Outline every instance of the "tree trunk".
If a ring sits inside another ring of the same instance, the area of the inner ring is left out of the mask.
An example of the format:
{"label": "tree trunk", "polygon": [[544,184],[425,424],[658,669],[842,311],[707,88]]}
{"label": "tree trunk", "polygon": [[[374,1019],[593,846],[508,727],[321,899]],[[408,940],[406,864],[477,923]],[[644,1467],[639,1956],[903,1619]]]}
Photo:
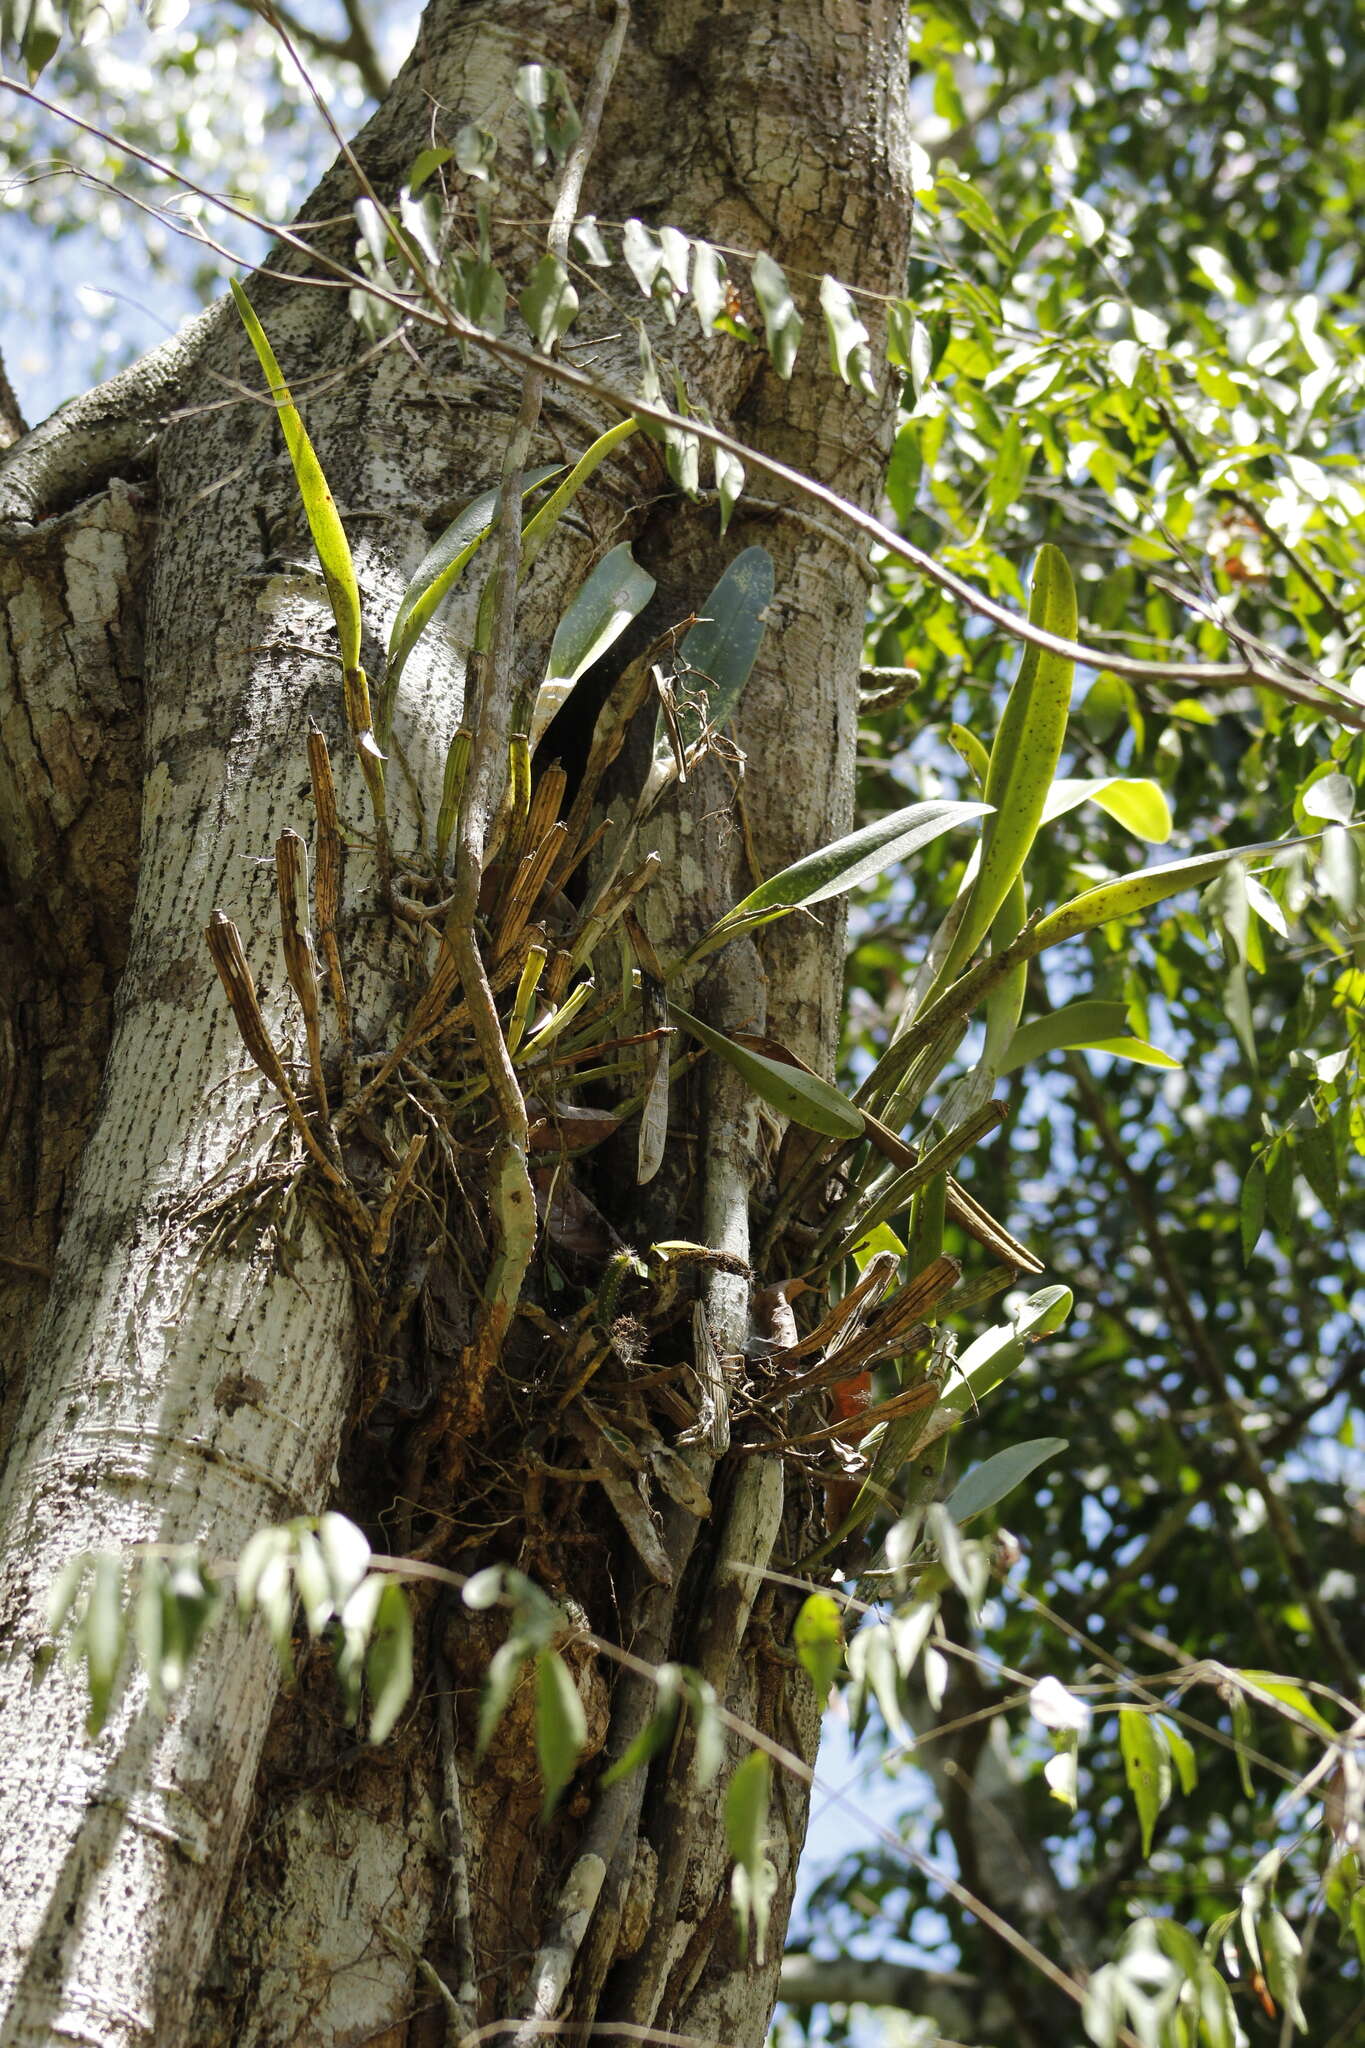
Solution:
{"label": "tree trunk", "polygon": [[[518,1564],[603,1637],[703,1669],[733,1710],[809,1757],[818,1703],[780,1652],[790,1610],[750,1572],[811,1509],[772,1459],[691,1456],[712,1497],[709,1516],[664,1509],[672,1588],[642,1571],[598,1488],[554,1479],[572,1453],[537,1408],[532,1324],[515,1322],[487,1432],[404,1501],[400,1387],[380,1388],[382,1314],[292,1165],[276,1096],[246,1059],[202,938],[217,908],[237,922],[276,1044],[299,1034],[279,958],[269,853],[282,827],[310,830],[305,743],[310,718],[326,731],[351,827],[366,814],[339,707],[330,622],[273,415],[231,309],[215,308],[168,348],[21,440],[0,469],[6,631],[0,641],[0,848],[9,885],[0,998],[8,1140],[0,1180],[9,1444],[0,1513],[6,1899],[0,1921],[5,2043],[426,2043],[466,2018],[621,2018],[739,2043],[763,2037],[805,1815],[800,1785],[777,1784],[771,1852],[779,1883],[766,1962],[740,1957],[730,1920],[720,1796],[686,1789],[686,1742],[608,1791],[596,1782],[650,1707],[654,1689],[569,1645],[590,1748],[557,1818],[543,1826],[522,1685],[482,1763],[471,1748],[478,1681],[499,1629],[435,1596],[419,1607],[419,1692],[390,1744],[370,1751],[343,1727],[326,1663],[308,1655],[283,1695],[264,1626],[217,1623],[164,1721],[134,1679],[98,1740],[85,1735],[83,1683],[44,1653],[47,1586],[73,1554],[192,1543],[229,1562],[258,1528],[337,1505],[398,1550],[397,1529],[461,1572],[496,1559]],[[907,234],[903,10],[880,0],[659,0],[633,20],[583,200],[605,222],[637,215],[787,264],[807,309],[824,270],[884,292],[900,287]],[[777,503],[742,503],[723,542],[713,512],[678,498],[640,437],[604,468],[532,576],[518,615],[519,661],[529,673],[593,556],[625,537],[659,580],[646,638],[699,606],[727,560],[760,541],[777,565],[766,641],[738,719],[744,782],[709,760],[657,827],[667,873],[645,902],[655,943],[677,949],[751,882],[848,826],[864,577],[844,543]],[[406,579],[452,510],[497,479],[520,379],[441,340],[371,352],[338,298],[296,252],[251,291],[304,412],[353,545],[372,675]],[[527,61],[562,65],[581,105],[610,17],[568,0],[432,0],[411,59],[355,150],[388,198],[432,133],[478,118],[518,149],[513,75]],[[720,422],[867,505],[875,501],[893,403],[851,395],[826,372],[813,326],[790,384],[739,342],[698,340],[691,316],[657,334]],[[689,1235],[744,1255],[749,1192],[763,1192],[756,1127],[735,1081],[706,1068],[674,1100],[675,1135],[656,1192],[598,1170],[593,1197],[632,1243]],[[796,919],[724,955],[696,999],[718,1023],[767,1030],[827,1066],[840,1010],[840,927]],[[399,852],[415,838],[412,788],[434,797],[466,696],[460,612],[406,669],[389,774]],[[360,1046],[385,1046],[429,963],[382,909],[370,858],[347,853],[346,948]],[[413,1280],[429,1395],[457,1372],[475,1304],[469,1273],[423,1266]],[[572,459],[612,420],[550,390],[532,460]],[[349,261],[354,173],[339,161],[306,210],[319,247]],[[629,384],[636,344],[589,296],[576,330],[607,377]],[[451,2006],[463,1967],[453,1808],[467,1859],[477,1996]],[[509,280],[526,274],[535,228],[497,250]],[[448,1193],[475,1202],[484,1153],[474,1146]],[[367,1168],[376,1202],[392,1174],[380,1132]]]}

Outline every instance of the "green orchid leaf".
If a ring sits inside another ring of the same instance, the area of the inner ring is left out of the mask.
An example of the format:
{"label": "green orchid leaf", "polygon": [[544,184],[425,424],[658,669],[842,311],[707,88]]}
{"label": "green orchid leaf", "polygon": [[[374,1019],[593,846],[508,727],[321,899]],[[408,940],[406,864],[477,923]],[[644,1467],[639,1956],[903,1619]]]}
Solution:
{"label": "green orchid leaf", "polygon": [[[497,486],[480,493],[458,513],[426,554],[406,589],[391,627],[380,727],[381,740],[387,733],[399,679],[412,651],[438,607],[489,534],[497,519],[501,493]],[[543,465],[524,473],[524,490],[529,493],[560,472],[562,465]]]}
{"label": "green orchid leaf", "polygon": [[1010,1445],[966,1474],[949,1496],[945,1504],[948,1513],[959,1526],[999,1503],[1041,1465],[1067,1449],[1067,1439],[1049,1437]]}
{"label": "green orchid leaf", "polygon": [[866,1125],[863,1116],[840,1091],[804,1069],[758,1053],[719,1032],[671,1003],[671,1015],[705,1046],[727,1061],[761,1099],[794,1123],[827,1136],[847,1138],[860,1137]]}
{"label": "green orchid leaf", "polygon": [[1265,860],[1312,842],[1307,838],[1295,838],[1219,850],[1177,862],[1164,864],[1096,885],[1042,918],[1033,933],[1039,951],[1117,918],[1134,915],[1178,893],[1201,886],[1233,860]]}
{"label": "green orchid leaf", "polygon": [[1139,839],[1152,843],[1166,843],[1172,834],[1173,822],[1164,791],[1153,779],[1114,776],[1095,778],[1057,778],[1051,785],[1044,804],[1040,825],[1046,824],[1087,801],[1093,801]]}
{"label": "green orchid leaf", "polygon": [[[984,794],[994,813],[983,836],[979,868],[959,930],[940,980],[949,982],[975,954],[1024,866],[1042,818],[1066,731],[1074,663],[1030,645],[1026,648],[991,750]],[[1058,637],[1075,639],[1078,621],[1075,587],[1065,558],[1057,548],[1045,543],[1039,550],[1030,597],[1029,622]]]}
{"label": "green orchid leaf", "polygon": [[656,588],[655,579],[635,562],[628,543],[618,544],[596,563],[561,617],[551,648],[547,673],[535,701],[530,739],[533,748],[581,676],[613,644],[650,601]]}
{"label": "green orchid leaf", "polygon": [[348,541],[320,463],[292,399],[266,334],[242,287],[234,279],[229,281],[233,300],[266,377],[321,566],[339,636],[342,668],[354,672],[360,665],[361,615],[358,587]]}
{"label": "green orchid leaf", "polygon": [[904,860],[951,829],[989,814],[986,803],[933,799],[898,810],[806,856],[758,886],[730,910],[694,948],[689,958],[700,959],[742,930],[752,929],[799,907],[807,907],[848,892]]}
{"label": "green orchid leaf", "polygon": [[1120,1002],[1082,999],[1019,1027],[995,1071],[1000,1077],[1062,1049],[1100,1050],[1142,1064],[1175,1069],[1181,1065],[1175,1058],[1126,1033],[1127,1006]]}

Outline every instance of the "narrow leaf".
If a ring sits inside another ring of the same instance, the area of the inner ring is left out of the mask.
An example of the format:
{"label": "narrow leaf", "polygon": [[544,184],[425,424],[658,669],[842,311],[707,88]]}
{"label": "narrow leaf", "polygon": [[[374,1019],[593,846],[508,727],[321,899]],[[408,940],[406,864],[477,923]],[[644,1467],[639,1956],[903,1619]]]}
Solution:
{"label": "narrow leaf", "polygon": [[1302,1945],[1284,1913],[1272,1904],[1262,1916],[1258,1927],[1267,1987],[1273,2000],[1288,2013],[1295,2027],[1306,2034],[1307,2022],[1298,1996],[1302,1962]]}
{"label": "narrow leaf", "polygon": [[1256,1669],[1243,1669],[1237,1674],[1260,1691],[1310,1724],[1320,1733],[1334,1741],[1338,1739],[1337,1731],[1315,1706],[1301,1685],[1274,1672]]}
{"label": "narrow leaf", "polygon": [[1144,1857],[1150,1853],[1156,1822],[1170,1795],[1171,1779],[1169,1759],[1161,1734],[1145,1711],[1134,1707],[1119,1708],[1120,1747],[1127,1782],[1135,1804],[1141,1830]]}
{"label": "narrow leaf", "polygon": [[1072,1289],[1054,1284],[1030,1295],[1008,1323],[1003,1323],[982,1334],[961,1354],[940,1396],[939,1410],[944,1414],[961,1416],[974,1410],[989,1393],[1022,1362],[1030,1344],[1062,1327],[1070,1314],[1074,1299]]}
{"label": "narrow leaf", "polygon": [[1137,871],[1130,875],[1096,885],[1042,918],[1033,933],[1039,951],[1117,918],[1134,915],[1175,894],[1203,885],[1230,861],[1270,857],[1311,842],[1303,838],[1224,849]]}
{"label": "narrow leaf", "polygon": [[842,1612],[838,1604],[828,1593],[815,1592],[803,1602],[793,1626],[792,1642],[800,1662],[810,1678],[818,1700],[823,1707],[842,1660],[843,1646]]}
{"label": "narrow leaf", "polygon": [[96,1554],[85,1610],[72,1647],[75,1652],[77,1641],[86,1666],[89,1706],[86,1726],[92,1736],[97,1735],[105,1724],[113,1696],[115,1682],[126,1639],[122,1562],[116,1554]]}
{"label": "narrow leaf", "polygon": [[1003,1075],[1058,1050],[1085,1045],[1123,1034],[1128,1008],[1123,1002],[1089,998],[1065,1005],[1018,1028],[1007,1051],[997,1064],[997,1074]]}
{"label": "narrow leaf", "polygon": [[794,1123],[828,1136],[847,1138],[861,1136],[865,1126],[863,1116],[836,1088],[802,1069],[748,1049],[674,1005],[670,1005],[672,1016],[706,1046],[726,1060],[744,1079],[753,1092]]}
{"label": "narrow leaf", "polygon": [[71,1610],[92,1561],[91,1552],[81,1552],[66,1561],[54,1578],[48,1592],[47,1615],[47,1631],[54,1638],[58,1635]]}
{"label": "narrow leaf", "polygon": [[1193,1746],[1178,1727],[1161,1717],[1158,1724],[1169,1754],[1175,1766],[1182,1793],[1188,1795],[1196,1788],[1198,1776],[1196,1755]]}
{"label": "narrow leaf", "polygon": [[771,1765],[766,1753],[754,1749],[734,1770],[725,1798],[725,1822],[728,1848],[735,1861],[752,1870],[756,1868],[765,1847],[770,1793]]}
{"label": "narrow leaf", "polygon": [[1010,1445],[967,1473],[949,1496],[945,1504],[948,1513],[959,1526],[998,1503],[1026,1479],[1039,1466],[1067,1449],[1067,1440],[1049,1437]]}
{"label": "narrow leaf", "polygon": [[264,372],[294,471],[315,547],[317,551],[338,632],[342,667],[354,671],[360,664],[361,616],[359,595],[349,544],[324,474],[265,333],[242,287],[232,278],[230,287],[234,302]]}
{"label": "narrow leaf", "polygon": [[656,587],[655,580],[634,561],[628,543],[620,543],[596,563],[561,617],[551,647],[547,674],[536,697],[530,738],[533,748],[583,673],[614,643],[648,603]]}
{"label": "narrow leaf", "polygon": [[[384,702],[390,708],[401,671],[431,617],[489,533],[498,515],[500,492],[496,486],[476,496],[450,523],[423,559],[404,592],[390,632]],[[537,467],[525,473],[524,486],[527,493],[560,471],[560,464]],[[381,731],[387,727],[387,717],[381,719]]]}
{"label": "narrow leaf", "polygon": [[758,886],[736,904],[699,943],[691,958],[700,958],[722,941],[727,928],[751,927],[782,915],[794,907],[812,905],[854,889],[913,854],[949,830],[986,815],[990,807],[982,803],[938,800],[908,805],[804,857]]}
{"label": "narrow leaf", "polygon": [[369,1739],[372,1744],[382,1743],[390,1734],[411,1695],[413,1684],[413,1629],[410,1605],[405,1589],[397,1580],[389,1579],[384,1583],[375,1614],[365,1669],[370,1699]]}
{"label": "narrow leaf", "polygon": [[542,1817],[548,1819],[574,1772],[587,1737],[586,1715],[572,1676],[562,1657],[551,1647],[544,1648],[537,1657],[537,1679],[535,1732],[537,1753],[544,1790]]}
{"label": "narrow leaf", "polygon": [[[992,747],[984,795],[994,814],[985,827],[978,874],[942,978],[950,980],[978,949],[1025,863],[1040,823],[1066,731],[1074,664],[1031,645],[1025,651]],[[1059,637],[1075,639],[1078,620],[1075,587],[1064,555],[1046,542],[1039,550],[1030,597],[1029,622]]]}
{"label": "narrow leaf", "polygon": [[620,1758],[608,1768],[599,1781],[600,1787],[604,1789],[650,1762],[665,1746],[672,1736],[681,1699],[682,1673],[676,1664],[663,1664],[654,1673],[658,1696],[657,1705],[648,1722]]}
{"label": "narrow leaf", "polygon": [[697,1787],[704,1789],[715,1781],[724,1760],[724,1735],[715,1688],[697,1673],[689,1671],[684,1673],[684,1683],[694,1728],[694,1770]]}
{"label": "narrow leaf", "polygon": [[522,574],[533,565],[541,550],[580,491],[609,455],[638,429],[638,423],[632,418],[619,421],[596,439],[579,459],[564,479],[537,509],[524,528],[522,540]]}
{"label": "narrow leaf", "polygon": [[1267,1202],[1267,1179],[1263,1158],[1254,1159],[1243,1180],[1239,1203],[1239,1224],[1243,1265],[1247,1265],[1264,1226]]}

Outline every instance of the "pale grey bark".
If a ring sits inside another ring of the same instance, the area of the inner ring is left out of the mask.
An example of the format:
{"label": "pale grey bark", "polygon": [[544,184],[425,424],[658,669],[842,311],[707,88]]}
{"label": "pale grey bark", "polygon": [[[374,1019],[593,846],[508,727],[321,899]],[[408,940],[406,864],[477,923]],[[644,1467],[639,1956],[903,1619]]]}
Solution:
{"label": "pale grey bark", "polygon": [[[148,367],[56,416],[0,469],[0,515],[10,538],[2,853],[65,945],[53,974],[99,984],[91,1016],[53,1013],[25,1070],[35,1131],[53,1124],[56,1050],[69,1039],[83,1073],[64,1157],[22,1286],[25,1317],[53,1274],[0,1497],[0,1726],[8,1759],[0,1810],[7,1865],[0,1948],[4,2043],[418,2043],[446,2018],[428,1974],[451,1961],[446,1777],[431,1703],[420,1699],[385,1753],[360,1755],[330,1723],[328,1680],[312,1668],[283,1707],[267,1643],[218,1629],[163,1727],[134,1687],[98,1742],[85,1738],[79,1683],[56,1666],[35,1686],[46,1585],[75,1551],[191,1541],[230,1559],[256,1527],[329,1504],[375,1511],[345,1434],[361,1358],[350,1279],[334,1244],[280,1178],[277,1105],[244,1060],[201,937],[219,906],[238,922],[278,1042],[296,1030],[278,959],[267,855],[284,825],[307,832],[303,735],[315,717],[345,764],[329,623],[270,410],[237,395],[260,384],[240,333],[220,307]],[[877,0],[672,0],[637,10],[587,196],[604,220],[636,214],[783,259],[816,319],[790,387],[737,344],[702,344],[689,312],[668,344],[716,416],[867,506],[875,500],[892,405],[847,394],[824,367],[813,283],[827,269],[882,291],[899,287],[907,236],[902,9]],[[772,1852],[780,1882],[768,1962],[742,1965],[730,1926],[718,1789],[689,1812],[690,1841],[672,1827],[665,1765],[629,1784],[608,1818],[591,1789],[544,1835],[517,1702],[483,1767],[471,1761],[472,1680],[495,1640],[465,1616],[422,1611],[455,1673],[457,1767],[483,2021],[524,2011],[537,1970],[560,2015],[612,2017],[635,1999],[613,1961],[660,1939],[669,1953],[645,1972],[654,2023],[742,2044],[762,2039],[805,1816],[802,1788],[779,1781]],[[774,508],[741,513],[721,544],[713,513],[676,500],[651,449],[638,440],[606,470],[533,579],[519,628],[528,665],[593,552],[629,533],[659,579],[658,620],[689,612],[740,546],[761,540],[778,568],[768,641],[737,726],[749,766],[740,792],[713,761],[660,828],[671,871],[649,915],[659,937],[688,938],[751,882],[848,823],[864,584],[845,547]],[[261,284],[254,296],[288,372],[320,379],[307,417],[356,552],[373,671],[401,588],[442,515],[496,478],[519,381],[504,369],[419,340],[421,367],[396,347],[369,361],[333,290]],[[564,64],[580,96],[609,18],[568,0],[433,1],[412,58],[358,147],[370,177],[390,194],[440,108],[515,130],[510,80],[531,58]],[[707,1523],[673,1512],[674,1590],[618,1585],[621,1638],[649,1657],[704,1655],[703,1617],[735,1565],[718,1539],[732,1478],[722,1464]],[[779,925],[764,948],[766,1027],[810,1059],[828,1060],[838,1020],[841,932],[834,920]],[[760,1641],[789,1611],[765,1588],[722,1682],[728,1705],[809,1756],[817,1709],[807,1681]],[[464,698],[458,622],[407,669],[396,731],[415,781],[432,793]],[[370,864],[352,855],[347,882],[362,1036],[379,1041],[401,996],[407,957],[374,910]],[[769,1135],[737,1121],[718,1087],[708,1214],[738,1243]],[[642,1697],[586,1660],[579,1674],[597,1749],[619,1747]],[[70,786],[120,851],[107,886],[72,876]],[[577,451],[607,421],[550,391],[535,460]],[[38,660],[34,632],[62,637],[62,605],[104,635],[103,666]],[[324,246],[349,256],[350,172],[339,166],[310,206]],[[634,342],[591,306],[582,323],[608,373],[628,382]],[[600,1896],[564,1886],[597,1826],[603,1846]],[[681,1169],[663,1175],[646,1230],[686,1215]],[[640,1892],[654,1884],[678,1902],[676,1926],[642,1925]],[[154,455],[155,532],[116,475],[143,474]],[[58,739],[85,718],[80,771],[61,769]],[[115,977],[118,997],[98,1114],[87,1137]],[[392,773],[400,841],[413,825],[405,778]],[[341,777],[347,816],[364,816],[357,774]],[[724,966],[698,1000],[726,1001]]]}

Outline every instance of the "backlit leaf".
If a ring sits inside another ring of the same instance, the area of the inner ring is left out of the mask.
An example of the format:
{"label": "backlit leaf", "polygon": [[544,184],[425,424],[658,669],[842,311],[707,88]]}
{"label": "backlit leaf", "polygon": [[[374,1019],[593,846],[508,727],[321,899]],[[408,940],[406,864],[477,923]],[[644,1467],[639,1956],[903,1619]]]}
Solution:
{"label": "backlit leaf", "polygon": [[587,1737],[586,1715],[570,1670],[557,1651],[548,1646],[538,1654],[535,1731],[537,1753],[544,1791],[542,1814],[548,1819],[575,1770]]}
{"label": "backlit leaf", "polygon": [[1150,1853],[1156,1822],[1170,1795],[1171,1783],[1170,1762],[1161,1732],[1144,1710],[1134,1707],[1119,1708],[1120,1747],[1127,1782],[1135,1804],[1141,1830],[1143,1856]]}
{"label": "backlit leaf", "polygon": [[342,667],[354,671],[360,663],[361,627],[360,600],[349,545],[323,470],[293,402],[266,334],[242,287],[232,278],[230,287],[234,302],[265,375],[294,471],[331,603],[338,632]]}
{"label": "backlit leaf", "polygon": [[1041,823],[1047,823],[1087,801],[1093,801],[1138,838],[1151,843],[1165,843],[1171,836],[1173,823],[1166,797],[1160,785],[1151,779],[1114,776],[1094,778],[1058,778],[1053,781],[1044,805]]}
{"label": "backlit leaf", "polygon": [[798,1612],[793,1626],[792,1641],[800,1662],[810,1678],[818,1700],[823,1704],[840,1666],[843,1650],[842,1612],[838,1604],[828,1593],[816,1592],[807,1597]]}

